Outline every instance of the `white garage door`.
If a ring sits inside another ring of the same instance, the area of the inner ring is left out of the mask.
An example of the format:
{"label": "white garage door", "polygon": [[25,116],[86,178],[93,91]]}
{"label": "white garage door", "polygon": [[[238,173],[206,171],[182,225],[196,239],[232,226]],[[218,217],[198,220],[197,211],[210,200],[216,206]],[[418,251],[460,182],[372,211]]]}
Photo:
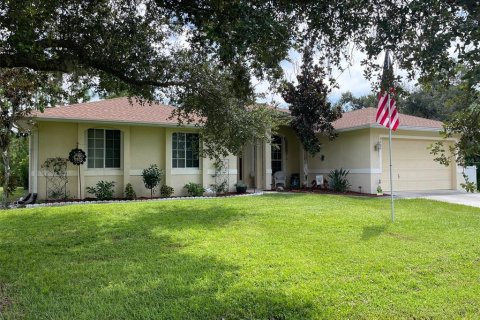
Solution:
{"label": "white garage door", "polygon": [[[451,165],[446,167],[433,160],[434,157],[427,148],[433,142],[430,140],[393,139],[392,143],[393,169],[393,185],[394,191],[430,190],[453,189],[452,179],[453,173]],[[383,139],[382,144],[382,186],[384,190],[390,190],[389,163],[389,156],[388,139]]]}

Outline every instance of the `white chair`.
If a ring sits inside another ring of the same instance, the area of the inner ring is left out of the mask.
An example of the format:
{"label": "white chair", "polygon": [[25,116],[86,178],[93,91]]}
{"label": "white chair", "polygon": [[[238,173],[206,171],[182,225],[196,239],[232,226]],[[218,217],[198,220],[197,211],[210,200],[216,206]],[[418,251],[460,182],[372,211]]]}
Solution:
{"label": "white chair", "polygon": [[315,176],[316,186],[318,187],[322,187],[324,183],[324,179],[323,175],[317,175]]}
{"label": "white chair", "polygon": [[281,186],[282,184],[285,189],[286,185],[286,176],[284,172],[282,171],[278,171],[274,173],[273,177],[274,183],[274,187],[276,189],[280,183]]}

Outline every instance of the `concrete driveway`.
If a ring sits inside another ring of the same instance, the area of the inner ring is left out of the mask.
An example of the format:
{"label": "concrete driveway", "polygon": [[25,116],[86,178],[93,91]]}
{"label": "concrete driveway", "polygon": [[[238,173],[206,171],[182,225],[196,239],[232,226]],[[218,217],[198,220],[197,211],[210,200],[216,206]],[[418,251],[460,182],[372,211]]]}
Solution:
{"label": "concrete driveway", "polygon": [[475,207],[480,207],[480,193],[468,193],[464,191],[454,190],[433,190],[431,191],[403,191],[395,192],[394,195],[397,198],[403,198],[407,199],[418,198],[422,198],[426,199],[446,202],[450,203],[459,204]]}

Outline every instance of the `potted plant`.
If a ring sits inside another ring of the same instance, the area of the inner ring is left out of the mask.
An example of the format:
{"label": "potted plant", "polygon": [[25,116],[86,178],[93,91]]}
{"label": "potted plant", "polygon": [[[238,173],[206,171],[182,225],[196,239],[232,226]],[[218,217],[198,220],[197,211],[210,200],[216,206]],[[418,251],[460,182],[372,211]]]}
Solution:
{"label": "potted plant", "polygon": [[378,185],[377,190],[377,196],[382,196],[383,195],[383,191],[380,185]]}
{"label": "potted plant", "polygon": [[237,193],[246,193],[247,189],[247,184],[241,181],[239,181],[235,184]]}

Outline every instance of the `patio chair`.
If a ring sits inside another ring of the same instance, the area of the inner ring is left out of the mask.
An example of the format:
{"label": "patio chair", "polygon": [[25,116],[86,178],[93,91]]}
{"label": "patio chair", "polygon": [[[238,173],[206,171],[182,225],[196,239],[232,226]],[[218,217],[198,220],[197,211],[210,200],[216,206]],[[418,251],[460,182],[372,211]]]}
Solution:
{"label": "patio chair", "polygon": [[24,203],[30,199],[32,195],[32,193],[30,193],[24,197],[20,197],[20,198],[12,204],[16,205],[22,204]]}
{"label": "patio chair", "polygon": [[279,185],[282,185],[284,189],[286,186],[286,176],[284,172],[282,171],[278,171],[274,173],[273,178],[274,182],[274,186],[275,190]]}
{"label": "patio chair", "polygon": [[14,202],[13,207],[22,208],[30,204],[35,204],[38,194],[36,193],[29,193],[25,198],[21,198],[16,202]]}
{"label": "patio chair", "polygon": [[318,188],[322,188],[324,184],[324,179],[323,175],[316,175],[315,177],[316,185]]}

